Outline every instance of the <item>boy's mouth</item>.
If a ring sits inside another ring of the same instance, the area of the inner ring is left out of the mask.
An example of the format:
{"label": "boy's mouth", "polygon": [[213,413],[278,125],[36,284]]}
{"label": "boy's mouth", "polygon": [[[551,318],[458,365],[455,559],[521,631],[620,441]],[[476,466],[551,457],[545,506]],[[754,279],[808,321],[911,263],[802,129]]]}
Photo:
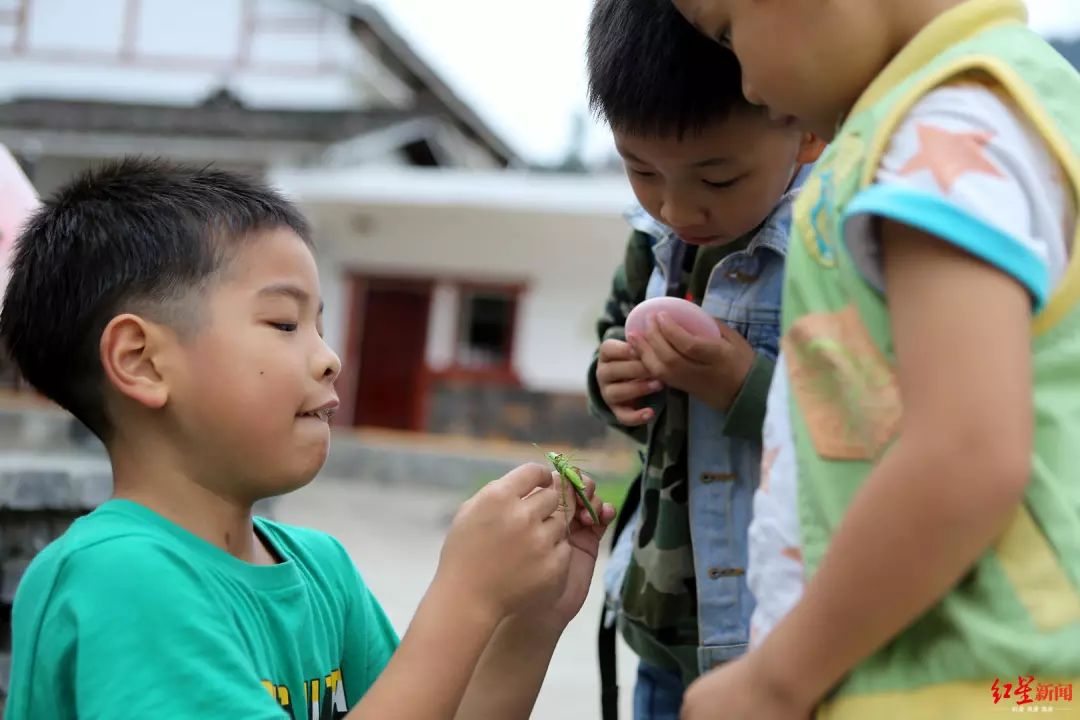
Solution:
{"label": "boy's mouth", "polygon": [[298,413],[296,417],[306,417],[320,420],[324,422],[328,422],[336,412],[339,405],[339,399],[335,398],[325,404],[314,409]]}
{"label": "boy's mouth", "polygon": [[775,111],[771,107],[769,110],[770,120],[779,126],[784,128],[793,127],[798,124],[798,120],[797,116]]}

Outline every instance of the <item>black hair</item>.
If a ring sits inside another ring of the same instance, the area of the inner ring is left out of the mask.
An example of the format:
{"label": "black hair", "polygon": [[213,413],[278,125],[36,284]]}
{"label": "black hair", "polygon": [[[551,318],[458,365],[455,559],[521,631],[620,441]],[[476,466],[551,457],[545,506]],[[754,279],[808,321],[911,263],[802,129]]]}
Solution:
{"label": "black hair", "polygon": [[703,130],[709,123],[726,120],[735,109],[752,107],[743,96],[740,65],[731,50],[700,34],[677,10],[671,0],[595,0],[589,23],[587,45],[588,95],[590,108],[616,131],[642,137],[673,136],[679,137]]}
{"label": "black hair", "polygon": [[254,179],[219,170],[130,157],[84,173],[49,197],[30,219],[16,241],[0,322],[0,339],[28,382],[74,415],[104,441],[112,430],[105,411],[99,344],[104,327],[117,315],[124,312],[175,314],[177,304],[199,295],[239,246],[260,231],[288,227],[310,246],[310,228],[301,213],[282,196]]}

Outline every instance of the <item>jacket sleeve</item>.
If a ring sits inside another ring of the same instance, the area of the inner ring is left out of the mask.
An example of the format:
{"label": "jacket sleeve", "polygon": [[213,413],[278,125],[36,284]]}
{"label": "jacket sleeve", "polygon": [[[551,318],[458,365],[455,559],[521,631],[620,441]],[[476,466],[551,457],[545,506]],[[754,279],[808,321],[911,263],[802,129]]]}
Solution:
{"label": "jacket sleeve", "polygon": [[723,430],[724,434],[743,438],[760,442],[770,385],[775,368],[776,360],[760,352],[755,359],[740,391],[735,398],[728,412]]}
{"label": "jacket sleeve", "polygon": [[[635,230],[630,236],[623,263],[616,269],[610,293],[605,304],[603,313],[597,322],[597,332],[599,343],[610,339],[625,340],[625,326],[626,318],[633,307],[645,299],[648,283],[653,267],[651,240],[647,234]],[[620,424],[601,396],[596,374],[598,359],[597,350],[589,367],[587,380],[589,408],[591,413],[613,428],[627,435],[641,444],[647,443],[647,426],[628,427]]]}

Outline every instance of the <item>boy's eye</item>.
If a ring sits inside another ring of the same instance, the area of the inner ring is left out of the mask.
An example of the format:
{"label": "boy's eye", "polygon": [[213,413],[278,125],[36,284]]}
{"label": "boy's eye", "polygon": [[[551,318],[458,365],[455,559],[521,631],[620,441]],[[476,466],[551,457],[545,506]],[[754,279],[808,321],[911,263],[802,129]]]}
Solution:
{"label": "boy's eye", "polygon": [[291,333],[296,331],[297,327],[297,323],[287,323],[272,322],[268,324],[276,329],[287,333]]}
{"label": "boy's eye", "polygon": [[656,172],[644,170],[635,169],[631,169],[632,174],[638,177],[647,178],[652,178],[656,176]]}
{"label": "boy's eye", "polygon": [[718,189],[729,188],[737,184],[742,178],[735,178],[730,180],[716,182],[705,180],[701,181],[708,187]]}

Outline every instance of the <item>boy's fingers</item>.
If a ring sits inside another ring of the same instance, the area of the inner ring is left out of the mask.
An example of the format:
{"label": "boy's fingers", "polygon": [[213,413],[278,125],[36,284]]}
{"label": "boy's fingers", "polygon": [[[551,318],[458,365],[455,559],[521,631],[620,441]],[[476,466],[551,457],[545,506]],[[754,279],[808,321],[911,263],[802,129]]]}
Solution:
{"label": "boy's fingers", "polygon": [[700,338],[688,332],[671,319],[666,313],[660,313],[658,317],[658,329],[671,348],[676,352],[690,359],[701,361],[707,360],[707,344]]}
{"label": "boy's fingers", "polygon": [[[605,504],[602,499],[596,495],[596,483],[592,478],[587,476],[582,473],[581,475],[585,488],[584,494],[603,525],[603,510]],[[580,508],[576,516],[579,523],[585,527],[589,527],[596,524],[593,520],[587,508],[579,502]]]}
{"label": "boy's fingers", "polygon": [[523,499],[530,497],[534,494],[538,492],[543,492],[544,488],[537,487],[527,495]]}
{"label": "boy's fingers", "polygon": [[[586,487],[587,496],[589,499],[589,503],[598,516],[603,505],[603,500],[595,495],[595,482],[591,486],[587,484]],[[580,524],[587,527],[595,524],[587,508],[582,505],[576,516]]]}
{"label": "boy's fingers", "polygon": [[647,373],[650,377],[661,379],[663,368],[657,357],[652,345],[649,337],[635,335],[633,342],[634,347],[642,364],[645,368]]}
{"label": "boy's fingers", "polygon": [[[565,493],[567,506],[566,511],[571,515],[578,506],[579,502],[576,491],[568,479],[566,482]],[[562,477],[557,477],[560,482]]]}
{"label": "boy's fingers", "polygon": [[566,522],[561,513],[557,515],[546,519],[542,523],[541,530],[545,542],[553,546],[557,546],[566,539]]}
{"label": "boy's fingers", "polygon": [[[605,502],[600,497],[594,497],[592,501],[593,508],[596,512],[599,519],[599,527],[606,528],[614,518],[616,513],[614,506]],[[578,519],[581,524],[585,526],[591,526],[595,525],[587,510],[581,510],[578,515]]]}
{"label": "boy's fingers", "polygon": [[683,358],[671,345],[655,318],[650,318],[649,323],[649,342],[658,360],[666,366],[670,366]]}
{"label": "boy's fingers", "polygon": [[634,349],[628,342],[612,339],[602,342],[599,349],[599,359],[606,362],[631,360],[635,359],[636,355]]}
{"label": "boy's fingers", "polygon": [[557,511],[560,505],[560,493],[556,487],[550,487],[541,492],[535,493],[523,499],[522,502],[526,503],[531,517],[538,520],[543,520],[549,517]]}
{"label": "boy's fingers", "polygon": [[615,383],[607,386],[603,393],[609,405],[624,405],[638,399],[657,392],[664,386],[659,381],[651,380],[637,380],[633,381]]}
{"label": "boy's fingers", "polygon": [[653,418],[653,410],[650,408],[636,409],[624,406],[617,406],[611,408],[616,418],[620,424],[629,427],[634,427],[648,423]]}
{"label": "boy's fingers", "polygon": [[596,483],[592,478],[579,471],[582,480],[585,487],[585,496],[590,499],[594,497],[596,490]]}
{"label": "boy's fingers", "polygon": [[629,380],[634,380],[647,378],[648,374],[643,364],[637,359],[631,360],[605,361],[599,364],[596,371],[598,380],[602,383],[611,383]]}
{"label": "boy's fingers", "polygon": [[536,463],[529,463],[516,468],[492,483],[514,493],[515,497],[524,498],[531,495],[536,488],[546,488],[552,484],[552,478],[548,468]]}

